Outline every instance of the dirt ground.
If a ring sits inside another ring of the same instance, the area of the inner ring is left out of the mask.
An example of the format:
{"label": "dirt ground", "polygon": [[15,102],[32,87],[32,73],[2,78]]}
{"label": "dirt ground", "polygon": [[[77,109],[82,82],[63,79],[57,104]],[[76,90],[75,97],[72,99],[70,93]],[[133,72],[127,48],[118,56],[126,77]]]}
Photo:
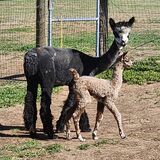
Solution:
{"label": "dirt ground", "polygon": [[[118,132],[117,125],[113,116],[110,112],[106,109],[104,113],[104,118],[100,127],[99,136],[99,140],[107,139],[111,141],[115,141],[115,144],[111,143],[106,143],[101,146],[97,147],[93,146],[95,142],[91,137],[91,133],[81,133],[86,138],[86,142],[80,142],[75,138],[75,134],[73,124],[72,127],[72,132],[71,134],[73,138],[71,141],[65,140],[65,133],[60,133],[56,134],[58,138],[51,140],[47,140],[43,134],[39,129],[42,129],[42,125],[38,116],[37,125],[39,137],[38,140],[42,145],[46,145],[53,144],[57,143],[67,148],[67,151],[65,150],[62,152],[47,156],[33,159],[43,159],[66,160],[100,160],[160,160],[160,83],[154,83],[152,84],[146,84],[141,86],[137,85],[131,85],[123,84],[119,97],[116,103],[117,106],[122,115],[124,127],[125,132],[127,136],[125,140],[120,139]],[[17,144],[17,145],[30,139],[28,136],[28,132],[25,131],[23,127],[23,121],[22,116],[23,110],[23,106],[17,106],[4,109],[0,109],[0,148],[7,144]],[[61,108],[68,93],[68,87],[63,87],[62,91],[56,95],[53,95],[52,110],[54,117],[54,125],[60,114]],[[93,100],[93,103],[87,106],[87,110],[90,120],[91,127],[93,128],[95,120],[96,104],[95,100]],[[78,150],[77,147],[83,144],[88,144],[92,146],[85,150]],[[18,127],[18,131],[14,132]]]}

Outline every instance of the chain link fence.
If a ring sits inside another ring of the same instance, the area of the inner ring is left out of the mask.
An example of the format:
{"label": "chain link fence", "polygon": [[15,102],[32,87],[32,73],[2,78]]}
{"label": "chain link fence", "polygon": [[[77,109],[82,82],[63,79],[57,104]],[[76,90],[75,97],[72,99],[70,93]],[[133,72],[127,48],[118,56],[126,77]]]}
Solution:
{"label": "chain link fence", "polygon": [[14,0],[10,1],[0,1],[0,78],[13,75],[19,74],[23,74],[23,56],[25,51],[34,46],[35,46],[35,27],[36,13],[35,6],[36,8],[35,1],[33,0]]}
{"label": "chain link fence", "polygon": [[[81,1],[73,0],[53,0],[53,20],[56,19],[54,20],[59,19],[59,22],[55,21],[56,22],[53,21],[53,41],[52,43],[54,47],[58,47],[73,48],[77,49],[89,54],[94,54],[95,56],[96,48],[96,22],[91,20],[85,21],[85,19],[91,19],[96,18],[96,14],[97,8],[96,3],[97,5],[97,0],[79,0]],[[79,20],[79,21],[70,20],[66,21],[64,20],[66,19],[84,19],[84,21]]]}
{"label": "chain link fence", "polygon": [[[36,0],[16,0],[8,1],[0,0],[0,78],[13,75],[19,74],[23,74],[23,56],[26,51],[31,48],[35,46],[36,32]],[[108,17],[113,17],[116,21],[123,20],[128,20],[130,17],[135,16],[136,20],[133,30],[131,34],[129,43],[127,48],[135,58],[146,57],[150,56],[159,55],[160,51],[160,5],[159,0],[108,0]],[[87,22],[55,22],[53,25],[53,47],[64,47],[75,48],[84,52],[88,54],[95,55],[96,36],[95,32],[96,28],[96,22],[91,21]],[[59,17],[62,19],[68,17],[72,18],[81,17],[91,17],[96,15],[96,0],[54,0],[54,12],[53,17],[55,18]],[[109,27],[109,46],[113,39],[113,37]],[[47,8],[46,11],[46,18],[47,16]],[[46,1],[46,7],[47,5],[47,0]],[[47,36],[46,41],[47,43]]]}

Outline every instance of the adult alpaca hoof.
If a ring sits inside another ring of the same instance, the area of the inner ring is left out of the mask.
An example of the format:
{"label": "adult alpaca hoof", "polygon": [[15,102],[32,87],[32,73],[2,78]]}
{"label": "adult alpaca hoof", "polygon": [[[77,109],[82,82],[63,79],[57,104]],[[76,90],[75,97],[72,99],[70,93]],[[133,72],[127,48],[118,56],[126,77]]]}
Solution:
{"label": "adult alpaca hoof", "polygon": [[53,133],[47,133],[48,139],[53,139]]}
{"label": "adult alpaca hoof", "polygon": [[90,128],[80,126],[81,132],[91,132],[93,130]]}
{"label": "adult alpaca hoof", "polygon": [[35,133],[30,133],[30,137],[34,139],[37,138],[37,134]]}
{"label": "adult alpaca hoof", "polygon": [[32,138],[36,138],[37,137],[36,130],[34,128],[30,128],[29,131],[31,139]]}
{"label": "adult alpaca hoof", "polygon": [[53,139],[54,135],[53,131],[44,131],[44,132],[48,137],[48,139]]}
{"label": "adult alpaca hoof", "polygon": [[59,137],[57,135],[53,134],[48,134],[48,139],[57,139]]}
{"label": "adult alpaca hoof", "polygon": [[81,132],[91,132],[92,131],[91,128],[83,128],[82,127]]}
{"label": "adult alpaca hoof", "polygon": [[26,131],[29,131],[31,127],[31,123],[30,123],[26,121],[24,121],[24,127]]}
{"label": "adult alpaca hoof", "polygon": [[48,137],[49,139],[53,139],[54,136],[53,127],[49,128],[44,128],[44,132]]}
{"label": "adult alpaca hoof", "polygon": [[60,122],[58,119],[56,126],[56,133],[60,132],[63,133],[64,131],[65,125],[61,123]]}

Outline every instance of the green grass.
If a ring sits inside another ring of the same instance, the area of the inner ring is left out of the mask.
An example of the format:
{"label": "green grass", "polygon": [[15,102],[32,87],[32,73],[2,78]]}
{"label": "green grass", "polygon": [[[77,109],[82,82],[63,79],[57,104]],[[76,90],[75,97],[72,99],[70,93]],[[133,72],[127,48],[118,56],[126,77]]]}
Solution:
{"label": "green grass", "polygon": [[86,150],[90,148],[92,146],[89,144],[83,144],[79,146],[78,145],[77,149],[82,150]]}
{"label": "green grass", "polygon": [[98,147],[100,147],[106,144],[109,144],[114,145],[118,144],[118,140],[110,139],[103,139],[99,141],[98,141],[93,144],[93,146]]}
{"label": "green grass", "polygon": [[102,139],[100,140],[99,140],[95,142],[92,144],[88,144],[86,143],[78,146],[77,149],[80,150],[87,150],[91,148],[92,147],[101,147],[107,144],[111,145],[115,145],[119,143],[118,140],[110,139]]}
{"label": "green grass", "polygon": [[12,106],[18,104],[22,104],[24,101],[24,97],[26,93],[26,87],[24,85],[20,84],[16,83],[18,84],[14,83],[16,84],[8,84],[1,86],[0,87],[0,98],[1,96],[0,101],[0,108],[3,107],[7,107]]}
{"label": "green grass", "polygon": [[[153,50],[160,50],[160,32],[156,30],[152,31],[136,32],[132,32],[130,37],[128,46],[134,49],[145,50],[145,47]],[[63,38],[63,48],[74,48],[87,53],[95,53],[95,45],[96,47],[95,38],[95,34],[94,32],[90,33],[85,32],[81,32],[74,35],[64,35]],[[9,39],[2,39],[0,45],[0,49],[1,53],[0,54],[5,54],[9,52],[9,53],[16,52],[25,52],[30,49],[34,47],[35,47],[35,41],[31,43],[25,43],[20,41],[14,40],[16,41],[12,41]],[[26,32],[26,33],[32,28],[12,28],[14,29],[10,29],[9,32]],[[60,47],[61,45],[61,38],[54,38],[53,41],[53,46],[56,47]],[[109,33],[108,42],[107,42],[109,47],[112,43],[113,41],[113,34],[111,33]]]}
{"label": "green grass", "polygon": [[[133,64],[132,68],[123,72],[123,81],[128,83],[131,84],[140,84],[140,85],[145,83],[156,82],[160,82],[160,57],[152,57],[145,60],[139,61],[138,61]],[[108,70],[110,71],[104,71],[104,72],[99,74],[97,77],[105,79],[111,79],[112,75],[112,71]]]}
{"label": "green grass", "polygon": [[0,155],[0,159],[4,159],[9,160],[15,158],[13,159],[26,158],[31,158],[42,157],[49,154],[50,155],[61,152],[63,149],[63,147],[59,144],[53,144],[45,146],[42,146],[38,141],[34,140],[28,140],[26,142],[14,145],[6,145],[1,148],[0,149],[1,150]]}
{"label": "green grass", "polygon": [[4,28],[3,33],[11,33],[20,32],[24,32],[29,33],[33,31],[34,30],[30,27],[17,27],[15,28],[5,29]]}
{"label": "green grass", "polygon": [[9,42],[4,42],[0,43],[0,50],[2,51],[1,54],[5,54],[5,55],[16,51],[17,52],[25,52],[34,47],[35,47],[35,43],[31,44],[18,44],[21,42],[13,42],[7,41]]}
{"label": "green grass", "polygon": [[[129,41],[129,45],[132,47],[138,47],[139,45],[139,48],[137,49],[141,50],[141,45],[145,45],[145,47],[152,49],[159,50],[160,48],[160,31],[156,30],[152,31],[147,30],[149,31],[147,31],[136,33],[135,32],[131,34]],[[143,49],[144,51],[144,48]]]}
{"label": "green grass", "polygon": [[[0,108],[8,107],[13,106],[15,106],[17,104],[23,104],[24,102],[24,98],[26,94],[26,85],[19,83],[11,83],[1,86],[0,87]],[[53,89],[54,93],[57,93],[60,89],[60,87],[56,87]],[[39,100],[41,92],[40,87],[38,90],[38,100]]]}
{"label": "green grass", "polygon": [[[17,144],[12,144],[4,145],[4,146],[0,148],[0,159],[4,159],[9,160],[13,158],[15,159],[19,159],[19,158],[23,159],[30,158],[36,158],[45,156],[49,155],[53,155],[57,153],[59,153],[63,151],[74,151],[69,149],[68,148],[68,146],[64,147],[64,146],[61,145],[57,143],[52,144],[48,145],[43,145],[39,142],[36,140],[28,140],[24,142]],[[74,152],[76,152],[77,148],[79,150],[87,150],[94,147],[99,148],[103,147],[107,145],[115,145],[119,143],[119,141],[118,140],[110,139],[102,139],[90,144],[85,143],[80,145],[76,148],[75,148]]]}
{"label": "green grass", "polygon": [[59,144],[50,144],[52,145],[47,145],[49,146],[45,147],[46,152],[50,154],[52,154],[57,153],[62,151],[63,147]]}
{"label": "green grass", "polygon": [[[84,52],[95,52],[95,43],[96,45],[95,41],[96,41],[95,37],[95,33],[89,33],[83,32],[79,34],[77,34],[74,36],[65,36],[63,39],[63,48],[72,48],[77,49]],[[61,43],[61,38],[54,38],[53,41],[53,46],[56,47],[60,47]]]}

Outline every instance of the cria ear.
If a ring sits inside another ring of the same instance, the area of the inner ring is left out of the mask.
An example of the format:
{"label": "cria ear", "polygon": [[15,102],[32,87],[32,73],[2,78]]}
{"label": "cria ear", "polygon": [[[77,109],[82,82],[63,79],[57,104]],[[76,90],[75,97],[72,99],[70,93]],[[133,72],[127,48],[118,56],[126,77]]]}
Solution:
{"label": "cria ear", "polygon": [[124,58],[127,54],[129,52],[128,51],[124,52],[123,54],[121,54],[119,58],[122,63]]}
{"label": "cria ear", "polygon": [[128,51],[127,51],[123,53],[123,57],[125,57],[127,55]]}
{"label": "cria ear", "polygon": [[132,26],[135,21],[135,17],[132,17],[128,22],[129,26],[132,27]]}
{"label": "cria ear", "polygon": [[116,26],[115,21],[111,18],[109,19],[109,23],[110,25],[112,30],[114,30],[115,26]]}

